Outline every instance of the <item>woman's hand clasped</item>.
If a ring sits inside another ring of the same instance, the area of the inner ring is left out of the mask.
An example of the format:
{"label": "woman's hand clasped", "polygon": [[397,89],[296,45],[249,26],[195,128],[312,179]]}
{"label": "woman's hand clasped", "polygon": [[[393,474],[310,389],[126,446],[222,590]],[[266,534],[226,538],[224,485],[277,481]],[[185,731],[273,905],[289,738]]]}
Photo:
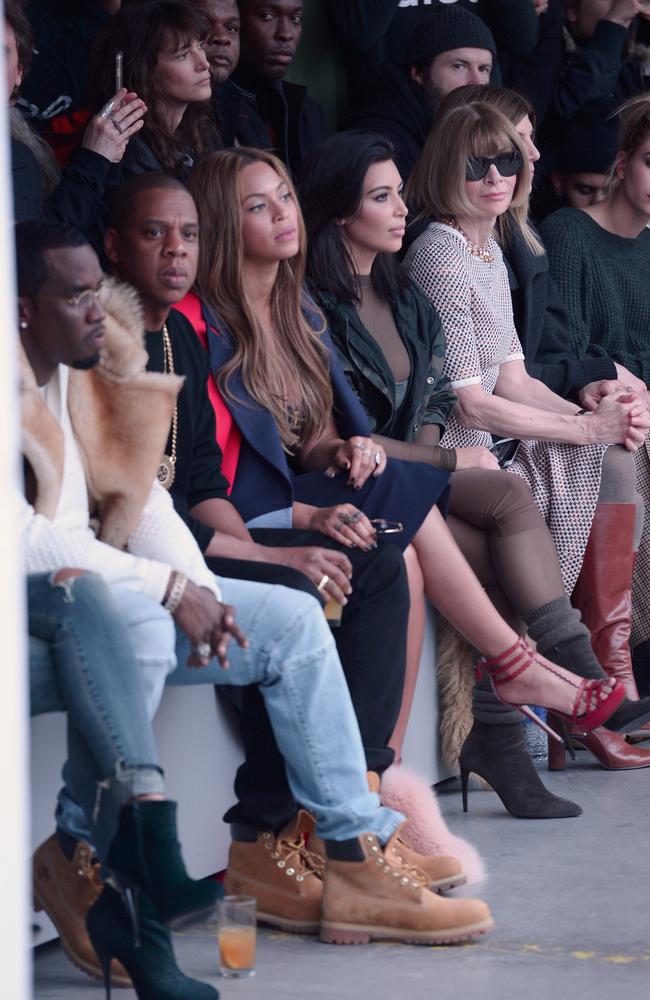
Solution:
{"label": "woman's hand clasped", "polygon": [[326,470],[326,475],[333,477],[341,470],[349,470],[348,485],[359,491],[369,477],[378,477],[384,472],[387,462],[386,454],[382,446],[375,443],[372,438],[356,436],[343,442],[337,449],[334,456],[332,466]]}
{"label": "woman's hand clasped", "polygon": [[313,530],[331,537],[350,548],[357,547],[368,552],[377,546],[375,530],[368,518],[363,513],[351,504],[339,504],[333,507],[323,508],[315,508],[312,514],[309,527]]}
{"label": "woman's hand clasped", "polygon": [[590,422],[596,429],[595,440],[602,443],[621,444],[631,452],[638,450],[644,442],[650,427],[650,414],[643,401],[634,395],[622,393],[603,397],[593,412],[578,418]]}

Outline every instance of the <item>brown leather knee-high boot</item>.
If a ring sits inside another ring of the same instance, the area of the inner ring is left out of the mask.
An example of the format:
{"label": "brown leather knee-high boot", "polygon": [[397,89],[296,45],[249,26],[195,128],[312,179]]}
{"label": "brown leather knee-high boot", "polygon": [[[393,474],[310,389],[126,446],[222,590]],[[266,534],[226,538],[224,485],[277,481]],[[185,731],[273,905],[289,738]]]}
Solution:
{"label": "brown leather knee-high boot", "polygon": [[[631,587],[636,553],[632,549],[635,527],[636,508],[635,504],[598,503],[581,571],[572,596],[572,603],[580,610],[583,622],[590,629],[592,646],[599,662],[608,675],[616,678],[624,684],[628,699],[638,700],[639,696],[633,674],[629,640],[631,632]],[[645,748],[630,746],[620,734],[598,728],[586,737],[572,733],[575,742],[590,750],[605,768],[616,770],[650,766],[650,751]],[[549,769],[556,770],[564,767],[564,748],[549,747]]]}
{"label": "brown leather knee-high boot", "polygon": [[631,632],[631,584],[636,554],[633,550],[636,510],[635,503],[598,503],[595,513],[581,571],[572,596],[572,603],[579,609],[583,622],[590,629],[592,648],[605,673],[623,682],[628,699],[638,700],[639,696],[634,678],[629,643]]}

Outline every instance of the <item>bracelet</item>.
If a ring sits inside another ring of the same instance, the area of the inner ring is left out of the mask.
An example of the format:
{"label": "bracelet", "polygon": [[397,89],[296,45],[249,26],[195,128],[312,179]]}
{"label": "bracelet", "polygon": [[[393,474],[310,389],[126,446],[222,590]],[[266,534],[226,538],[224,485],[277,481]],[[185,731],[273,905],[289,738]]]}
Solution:
{"label": "bracelet", "polygon": [[575,416],[578,416],[586,414],[588,412],[585,408],[578,410]]}
{"label": "bracelet", "polygon": [[174,575],[174,579],[167,598],[163,601],[163,606],[170,614],[174,614],[181,602],[188,582],[188,578],[185,574],[176,572]]}

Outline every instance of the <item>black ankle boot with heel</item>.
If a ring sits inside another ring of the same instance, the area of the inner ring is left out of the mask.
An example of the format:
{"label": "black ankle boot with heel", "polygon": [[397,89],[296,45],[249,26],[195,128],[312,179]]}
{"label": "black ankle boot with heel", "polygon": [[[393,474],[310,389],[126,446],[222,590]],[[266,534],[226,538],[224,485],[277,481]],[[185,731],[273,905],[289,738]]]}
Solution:
{"label": "black ankle boot with heel", "polygon": [[475,773],[485,780],[497,794],[508,812],[515,817],[529,819],[553,819],[579,816],[583,811],[577,804],[554,795],[545,788],[530,757],[524,739],[521,723],[491,724],[475,719],[471,730],[462,747],[459,759],[464,812],[468,812],[468,781],[470,773]]}
{"label": "black ankle boot with heel", "polygon": [[134,938],[132,919],[127,909],[123,896],[106,884],[99,897],[90,909],[86,921],[89,936],[103,969],[107,1000],[111,998],[110,963],[112,958],[118,959],[129,973],[139,1000],[218,1000],[219,994],[213,987],[185,976],[176,965],[169,931],[161,922],[154,904],[145,892],[138,892],[138,940]]}

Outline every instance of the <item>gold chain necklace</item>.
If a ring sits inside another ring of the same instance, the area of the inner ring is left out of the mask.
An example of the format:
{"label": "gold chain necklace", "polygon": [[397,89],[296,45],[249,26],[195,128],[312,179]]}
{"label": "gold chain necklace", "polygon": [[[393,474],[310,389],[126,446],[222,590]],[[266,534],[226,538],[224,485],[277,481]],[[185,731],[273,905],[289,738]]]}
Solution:
{"label": "gold chain necklace", "polygon": [[466,242],[469,253],[486,263],[492,263],[494,260],[494,255],[488,251],[485,247],[478,246],[472,242],[453,217],[449,216],[442,216],[439,221],[443,224],[447,225],[454,229],[462,235]]}
{"label": "gold chain necklace", "polygon": [[[157,476],[159,483],[169,491],[174,481],[177,450],[178,408],[177,401],[175,403],[171,426],[171,455],[164,454],[160,463]],[[163,324],[164,374],[175,374],[171,340],[167,326]]]}

